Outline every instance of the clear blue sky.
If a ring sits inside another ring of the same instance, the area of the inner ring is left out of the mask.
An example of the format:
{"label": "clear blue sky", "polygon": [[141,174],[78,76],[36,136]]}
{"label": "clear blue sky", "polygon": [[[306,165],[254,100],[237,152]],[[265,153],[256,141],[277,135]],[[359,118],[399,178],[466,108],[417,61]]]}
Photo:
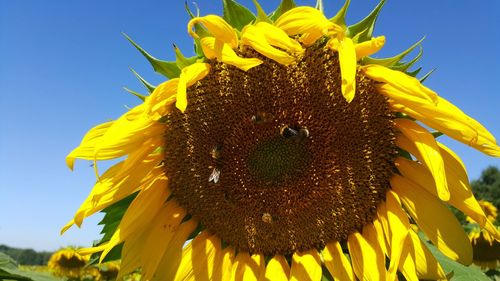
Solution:
{"label": "clear blue sky", "polygon": [[[135,106],[139,100],[123,91],[122,86],[145,92],[127,67],[131,67],[155,84],[162,82],[162,77],[154,73],[146,61],[122,36],[121,31],[125,32],[155,56],[165,59],[173,59],[172,42],[189,54],[192,49],[192,42],[186,32],[187,15],[184,11],[182,0],[138,1],[59,0],[49,1],[36,0],[26,1],[0,0],[0,107],[2,111],[0,119],[0,244],[44,250],[53,250],[66,245],[88,245],[97,238],[100,228],[96,226],[99,216],[87,220],[81,230],[74,228],[61,237],[58,231],[72,216],[91,188],[95,179],[92,169],[87,161],[79,161],[73,173],[66,168],[64,160],[66,154],[80,142],[81,138],[88,129],[109,119],[116,118],[126,111],[126,106]],[[404,49],[425,35],[424,56],[420,63],[426,71],[434,68],[438,69],[426,83],[444,97],[450,100],[482,123],[500,139],[499,111],[500,107],[500,31],[500,4],[499,0],[463,1],[449,0],[393,1],[389,0],[381,14],[376,35],[387,35],[387,44],[381,55],[393,55]],[[463,158],[472,179],[478,177],[482,169],[489,165],[500,166],[500,160],[488,157],[454,141],[443,140]],[[362,18],[376,5],[377,0],[352,0],[348,22],[353,23]],[[199,0],[202,14],[221,12],[221,2],[210,0]],[[325,0],[326,13],[331,16],[341,6],[342,2]],[[270,11],[278,5],[279,0],[262,1],[265,10]],[[314,4],[315,0],[302,1],[297,0],[298,4]],[[249,0],[242,1],[248,7],[254,7]]]}

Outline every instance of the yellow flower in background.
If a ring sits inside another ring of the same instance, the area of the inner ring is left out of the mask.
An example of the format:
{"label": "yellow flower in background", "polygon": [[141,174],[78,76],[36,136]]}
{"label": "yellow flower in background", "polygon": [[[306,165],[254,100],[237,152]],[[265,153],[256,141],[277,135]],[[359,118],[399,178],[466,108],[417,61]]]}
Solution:
{"label": "yellow flower in background", "polygon": [[[473,249],[473,263],[479,266],[483,269],[497,269],[500,265],[500,242],[487,231],[483,230],[475,226],[469,234],[469,238],[471,241]],[[495,221],[497,217],[497,209],[490,201],[480,200],[479,203],[481,207],[484,211],[488,220]],[[465,219],[471,223],[475,223],[475,221],[469,217]]]}
{"label": "yellow flower in background", "polygon": [[57,251],[53,254],[49,260],[48,265],[49,270],[56,276],[61,277],[65,277],[69,279],[78,279],[82,276],[83,269],[87,262],[88,258],[79,254],[76,249],[72,248],[64,248]]}
{"label": "yellow flower in background", "polygon": [[[498,212],[496,207],[490,202],[485,200],[479,200],[478,202],[480,206],[483,210],[488,220],[493,222],[496,220]],[[466,217],[467,222],[472,223],[476,223],[476,222],[473,218],[469,217]]]}
{"label": "yellow flower in background", "polygon": [[155,87],[149,86],[152,94],[141,98],[145,101],[115,120],[96,126],[87,133],[79,146],[68,155],[67,162],[71,169],[76,158],[92,161],[125,158],[100,175],[91,193],[63,231],[75,224],[80,226],[84,218],[104,209],[123,208],[123,215],[109,239],[94,247],[83,250],[82,254],[99,253],[102,261],[112,250],[121,248],[121,276],[140,268],[143,280],[320,280],[324,274],[339,280],[395,280],[398,270],[409,280],[446,278],[444,271],[410,224],[410,218],[443,254],[463,264],[470,264],[473,258],[472,247],[466,234],[446,205],[452,205],[468,215],[497,240],[500,235],[472,194],[464,165],[456,154],[437,140],[425,125],[492,156],[500,157],[500,150],[495,139],[482,125],[427,87],[408,70],[417,61],[401,62],[420,42],[401,54],[387,59],[370,58],[385,45],[385,36],[372,37],[373,27],[383,1],[362,21],[348,27],[344,20],[349,2],[330,20],[318,8],[296,7],[292,0],[283,0],[276,11],[267,16],[256,1],[257,17],[233,0],[225,0],[224,18],[215,15],[193,16],[186,29],[195,40],[197,56],[186,59],[176,47],[176,63],[156,60],[134,43],[158,71],[171,79]]}

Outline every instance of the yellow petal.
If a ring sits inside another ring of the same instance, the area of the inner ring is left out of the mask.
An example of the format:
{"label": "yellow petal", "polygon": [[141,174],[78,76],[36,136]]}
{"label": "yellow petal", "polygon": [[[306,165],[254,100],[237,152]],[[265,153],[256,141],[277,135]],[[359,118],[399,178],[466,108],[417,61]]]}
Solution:
{"label": "yellow petal", "polygon": [[[419,80],[404,73],[400,71],[393,70],[389,68],[383,66],[372,64],[374,65],[366,65],[361,68],[368,77],[376,81],[385,83],[391,86],[396,89],[403,94],[424,99],[433,103],[438,103],[438,97],[436,93],[430,89],[422,85]],[[384,87],[387,85],[383,85]]]}
{"label": "yellow petal", "polygon": [[196,17],[189,21],[188,26],[188,33],[194,38],[196,39],[200,37],[193,31],[194,24],[203,24],[206,28],[216,39],[221,41],[229,45],[233,49],[238,48],[238,37],[236,32],[231,25],[230,25],[222,18],[216,15],[208,15],[203,17]]}
{"label": "yellow petal", "polygon": [[443,270],[434,256],[422,242],[416,233],[412,230],[410,230],[404,244],[402,256],[399,268],[402,273],[408,281],[429,280],[443,280],[447,279]]}
{"label": "yellow petal", "polygon": [[[466,172],[458,156],[442,144],[438,143],[445,165],[447,180],[451,196],[448,203],[455,207],[471,218],[493,235],[500,238],[498,231],[491,223],[487,221],[486,216],[473,194],[469,182]],[[432,176],[426,168],[419,163],[403,158],[396,158],[395,163],[398,169],[403,176],[413,181],[435,196],[437,195],[435,184]]]}
{"label": "yellow petal", "polygon": [[377,241],[370,241],[358,232],[356,232],[349,235],[348,240],[348,247],[355,275],[361,280],[371,281],[386,280],[385,258],[380,247],[378,246]]}
{"label": "yellow petal", "polygon": [[221,259],[221,250],[220,239],[215,236],[211,236],[206,232],[202,232],[195,237],[183,250],[182,260],[176,275],[175,280],[195,280],[200,281],[207,280],[205,281],[212,280],[214,271],[218,266]]}
{"label": "yellow petal", "polygon": [[[384,254],[386,254],[389,258],[390,254],[390,248],[387,241],[390,241],[386,236],[390,235],[384,231],[384,230],[383,224],[380,218],[381,214],[380,213],[382,209],[379,207],[377,210],[377,217],[374,218],[373,222],[372,222],[374,227],[377,234],[377,240]],[[384,211],[386,213],[382,215],[388,226],[388,222],[386,217],[387,215],[388,214]],[[380,204],[384,204],[384,209],[382,210],[386,210],[385,205],[385,201]]]}
{"label": "yellow petal", "polygon": [[351,264],[343,252],[339,242],[335,241],[327,244],[322,252],[324,260],[324,264],[334,279],[342,281],[355,280],[354,276],[354,272]]}
{"label": "yellow petal", "polygon": [[66,163],[69,168],[73,170],[75,159],[78,158],[90,160],[93,160],[93,157],[96,144],[97,144],[102,136],[106,133],[110,126],[112,126],[114,122],[113,121],[107,122],[99,125],[91,129],[87,133],[83,138],[80,145],[71,152],[66,158]]}
{"label": "yellow petal", "polygon": [[181,224],[177,231],[171,239],[161,260],[151,280],[158,281],[165,281],[174,280],[174,278],[181,262],[183,246],[190,234],[194,231],[198,224],[195,220],[191,219]]}
{"label": "yellow petal", "polygon": [[95,145],[94,152],[92,160],[110,159],[120,157],[130,153],[139,148],[149,139],[159,137],[161,138],[164,133],[164,126],[161,124],[152,120],[145,112],[145,108],[144,103],[132,109],[113,123],[106,132]]}
{"label": "yellow petal", "polygon": [[149,184],[156,178],[163,176],[164,172],[159,168],[155,168],[161,159],[156,156],[150,156],[143,160],[143,162],[139,163],[133,173],[129,174],[123,174],[122,171],[124,166],[124,162],[118,163],[103,174],[98,182],[96,183],[91,192],[76,212],[74,218],[61,230],[62,234],[74,224],[80,227],[83,221],[83,219],[117,202]]}
{"label": "yellow petal", "polygon": [[243,252],[239,252],[234,261],[232,269],[232,275],[231,280],[240,281],[254,281],[259,280],[261,275],[265,273],[265,263],[263,255],[254,255],[250,256],[247,252]]}
{"label": "yellow petal", "polygon": [[439,198],[447,202],[450,198],[450,194],[447,183],[444,163],[440,153],[440,150],[433,136],[424,128],[412,121],[407,119],[397,119],[395,122],[396,128],[400,130],[410,141],[409,143],[400,138],[396,139],[396,144],[403,149],[411,153],[427,166],[429,170],[432,174],[435,180]]}
{"label": "yellow petal", "polygon": [[377,214],[377,219],[374,220],[374,226],[376,229],[378,233],[384,233],[384,244],[381,240],[383,239],[379,238],[379,243],[381,247],[384,252],[388,257],[390,254],[390,240],[391,242],[390,232],[384,231],[389,228],[389,224],[387,216],[387,210],[386,203],[382,201],[378,206],[376,216]]}
{"label": "yellow petal", "polygon": [[388,271],[388,276],[387,280],[397,280],[397,269],[400,262],[401,254],[403,250],[405,240],[408,234],[410,228],[410,224],[406,212],[402,209],[399,197],[396,193],[390,190],[386,194],[386,203],[387,217],[390,228],[385,230],[391,238],[390,243],[391,247],[390,256],[390,263]]}
{"label": "yellow petal", "polygon": [[422,187],[415,183],[401,176],[395,174],[391,179],[391,185],[393,190],[399,195],[407,210],[427,236],[439,250],[452,259],[466,265],[472,263],[472,248],[468,238],[461,226],[451,211],[440,201]]}
{"label": "yellow petal", "polygon": [[316,249],[314,249],[304,252],[295,252],[292,257],[292,264],[290,274],[290,281],[299,281],[306,280],[317,281],[321,280],[322,275],[321,260],[320,256]]}
{"label": "yellow petal", "polygon": [[308,34],[307,38],[307,42],[302,42],[307,46],[313,43],[318,39],[325,35],[331,35],[343,32],[341,27],[329,21],[322,12],[314,8],[302,6],[291,9],[282,15],[276,20],[275,25],[286,32],[287,34],[291,36],[299,34]]}
{"label": "yellow petal", "polygon": [[385,85],[378,88],[379,93],[391,98],[390,104],[392,110],[404,113],[420,121],[426,125],[447,135],[486,154],[500,158],[500,148],[496,143],[496,139],[480,123],[468,116],[459,109],[443,98],[438,97],[438,104],[431,104],[418,98],[414,98],[403,95],[398,91],[392,87]]}
{"label": "yellow petal", "polygon": [[262,31],[267,41],[273,46],[278,47],[289,52],[294,53],[301,54],[305,51],[300,44],[295,40],[291,38],[281,29],[269,23],[265,22],[258,22],[255,26],[261,31]]}
{"label": "yellow petal", "polygon": [[341,87],[343,95],[348,102],[352,101],[355,95],[356,78],[357,64],[356,55],[352,39],[346,37],[340,41],[338,50],[342,81]]}
{"label": "yellow petal", "polygon": [[142,251],[140,252],[140,256],[142,263],[142,274],[145,279],[146,280],[150,279],[154,274],[158,268],[163,256],[167,251],[169,245],[179,229],[182,220],[186,214],[185,210],[172,200],[167,202],[160,212],[156,216],[151,224],[152,226],[142,242]]}
{"label": "yellow petal", "polygon": [[217,58],[222,62],[235,66],[245,71],[262,64],[262,61],[256,58],[244,58],[240,57],[225,43],[220,49],[220,50],[216,48],[216,42],[215,38],[211,37],[206,37],[201,39],[201,43],[204,54],[209,59]]}
{"label": "yellow petal", "polygon": [[277,255],[272,258],[269,261],[266,266],[266,268],[264,278],[265,280],[274,281],[274,280],[279,281],[288,281],[289,279],[290,272],[290,268],[287,261],[285,257],[281,255]]}
{"label": "yellow petal", "polygon": [[355,47],[356,56],[357,60],[359,60],[364,57],[369,56],[378,52],[385,44],[385,36],[378,36],[380,37],[375,37],[367,41],[356,44]]}
{"label": "yellow petal", "polygon": [[181,72],[177,88],[176,107],[183,112],[187,109],[187,88],[191,86],[198,81],[204,78],[209,73],[210,69],[210,65],[207,63],[196,63],[183,68]]}
{"label": "yellow petal", "polygon": [[120,270],[116,280],[122,280],[123,276],[125,276],[134,271],[142,265],[140,255],[136,254],[141,252],[143,248],[143,242],[146,238],[146,234],[149,233],[149,227],[142,230],[142,232],[135,235],[131,237],[124,243],[123,248],[121,254],[121,259]]}
{"label": "yellow petal", "polygon": [[294,62],[295,58],[284,51],[274,48],[268,41],[262,30],[252,25],[247,25],[242,31],[241,40],[241,44],[250,46],[258,52],[263,55],[279,63],[284,65],[288,65]]}
{"label": "yellow petal", "polygon": [[[185,213],[177,204],[167,204],[162,210],[163,204],[169,193],[165,190],[166,182],[166,178],[162,177],[155,180],[148,186],[143,189],[132,202],[125,212],[116,232],[115,232],[101,255],[100,262],[104,259],[113,248],[124,241],[140,232],[149,225],[154,225],[150,228],[152,233],[156,230],[162,231],[164,226],[168,224],[179,224]],[[151,243],[147,243],[142,247],[148,249],[147,258],[152,257],[156,253],[160,259],[164,252],[154,252],[163,249],[156,244],[148,247]],[[171,215],[177,216],[181,215],[182,217],[176,219],[179,221],[165,222],[165,219],[170,219]],[[147,236],[147,241],[156,241],[151,239]],[[145,205],[152,206],[149,208],[144,208]]]}
{"label": "yellow petal", "polygon": [[176,98],[177,91],[179,79],[178,78],[174,78],[157,86],[151,95],[147,96],[145,102],[148,112],[155,121],[166,115],[170,110],[169,105],[175,102]]}
{"label": "yellow petal", "polygon": [[218,280],[227,281],[231,280],[231,273],[234,260],[235,252],[233,248],[229,246],[222,250],[221,255],[221,261],[214,271],[213,278],[213,280]]}

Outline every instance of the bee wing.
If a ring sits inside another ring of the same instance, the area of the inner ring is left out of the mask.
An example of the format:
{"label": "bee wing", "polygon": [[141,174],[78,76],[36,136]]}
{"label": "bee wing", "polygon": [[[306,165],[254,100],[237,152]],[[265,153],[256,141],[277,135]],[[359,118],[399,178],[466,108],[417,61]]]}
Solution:
{"label": "bee wing", "polygon": [[209,177],[208,181],[210,182],[213,181],[214,183],[218,183],[220,175],[220,169],[216,168],[214,168],[210,176]]}

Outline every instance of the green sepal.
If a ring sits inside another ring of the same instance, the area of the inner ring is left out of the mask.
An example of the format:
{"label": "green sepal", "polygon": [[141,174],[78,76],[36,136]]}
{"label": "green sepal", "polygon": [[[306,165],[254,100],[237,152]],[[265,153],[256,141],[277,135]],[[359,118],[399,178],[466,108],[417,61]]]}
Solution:
{"label": "green sepal", "polygon": [[317,9],[323,13],[324,13],[324,8],[323,1],[321,0],[317,0],[315,7]]}
{"label": "green sepal", "polygon": [[[202,58],[205,56],[204,55],[201,44],[199,39],[194,39],[194,48],[195,54],[199,57],[197,58]],[[195,33],[201,38],[205,37],[209,35],[208,31],[199,24],[194,24]],[[197,15],[195,16],[190,9],[188,4],[186,0],[185,3],[185,9],[191,18],[198,17],[199,15],[199,9],[196,5],[197,11]]]}
{"label": "green sepal", "polygon": [[151,93],[157,88],[148,82],[135,71],[132,67],[129,68],[132,72],[139,80],[145,87],[148,91],[150,93]]}
{"label": "green sepal", "polygon": [[180,69],[178,68],[176,63],[174,62],[165,61],[157,59],[148,53],[141,47],[132,40],[129,36],[124,33],[122,33],[130,43],[132,43],[137,50],[140,51],[143,56],[149,61],[153,68],[157,73],[161,74],[170,79],[179,77],[180,73]]}
{"label": "green sepal", "polygon": [[181,68],[181,70],[185,67],[193,64],[197,61],[198,57],[196,56],[188,58],[185,57],[177,46],[175,44],[173,45],[176,57],[176,63],[180,70]]}
{"label": "green sepal", "polygon": [[420,45],[425,38],[425,36],[421,39],[406,50],[395,56],[388,58],[381,58],[383,59],[367,57],[363,58],[361,62],[362,62],[363,65],[371,64],[375,64],[384,66],[389,67],[393,67],[418,46]]}
{"label": "green sepal", "polygon": [[340,10],[339,10],[335,16],[330,19],[330,21],[344,28],[346,27],[345,18],[348,8],[350,4],[350,0],[346,0],[344,4]]}
{"label": "green sepal", "polygon": [[422,68],[423,67],[421,67],[417,68],[417,69],[413,71],[409,71],[405,72],[406,74],[410,76],[415,77],[421,72]]}
{"label": "green sepal", "polygon": [[276,10],[269,15],[269,17],[273,22],[275,21],[282,15],[288,11],[296,7],[294,0],[282,0],[280,4]]}
{"label": "green sepal", "polygon": [[254,21],[256,17],[249,9],[233,0],[223,0],[223,19],[227,22],[233,27],[241,31],[243,27],[249,24]]}
{"label": "green sepal", "polygon": [[422,57],[423,53],[423,49],[421,45],[419,45],[419,53],[411,60],[407,62],[399,62],[395,64],[395,65],[391,67],[392,69],[397,70],[404,72],[405,72]]}
{"label": "green sepal", "polygon": [[374,8],[370,14],[359,22],[348,27],[348,34],[351,38],[359,34],[358,38],[360,38],[358,42],[362,42],[370,40],[372,36],[377,18],[381,9],[385,3],[385,0],[381,0],[378,5]]}
{"label": "green sepal", "polygon": [[140,99],[140,100],[144,102],[147,96],[144,95],[130,89],[126,87],[123,87],[124,90]]}
{"label": "green sepal", "polygon": [[424,81],[437,69],[435,68],[431,70],[427,73],[421,78],[420,79],[420,83],[424,83]]}
{"label": "green sepal", "polygon": [[436,138],[437,138],[445,134],[439,131],[434,131],[432,132],[431,133],[435,139]]}
{"label": "green sepal", "polygon": [[253,2],[257,10],[257,16],[255,22],[263,22],[272,23],[271,21],[261,6],[258,2],[257,0],[253,0]]}

